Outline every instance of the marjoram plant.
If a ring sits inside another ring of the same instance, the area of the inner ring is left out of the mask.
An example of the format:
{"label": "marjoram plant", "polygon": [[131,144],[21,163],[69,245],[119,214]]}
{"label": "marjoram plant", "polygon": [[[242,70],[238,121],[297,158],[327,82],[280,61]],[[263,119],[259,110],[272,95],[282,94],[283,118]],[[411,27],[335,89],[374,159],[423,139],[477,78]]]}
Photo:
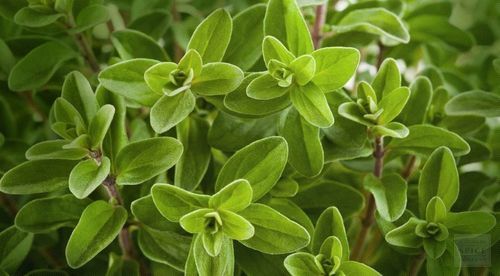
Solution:
{"label": "marjoram plant", "polygon": [[198,276],[331,276],[409,275],[413,276],[500,275],[500,121],[500,7],[497,0],[242,0],[224,1],[166,0],[0,0],[0,276],[19,275]]}

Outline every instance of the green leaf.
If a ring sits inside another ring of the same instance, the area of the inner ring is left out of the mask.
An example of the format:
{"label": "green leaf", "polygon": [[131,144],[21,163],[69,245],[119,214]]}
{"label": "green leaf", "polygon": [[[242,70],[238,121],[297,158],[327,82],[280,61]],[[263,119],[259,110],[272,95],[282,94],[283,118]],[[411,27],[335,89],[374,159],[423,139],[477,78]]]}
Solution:
{"label": "green leaf", "polygon": [[325,275],[325,272],[322,267],[320,263],[316,260],[314,256],[308,253],[302,252],[298,252],[287,256],[284,262],[284,265],[288,272],[293,276],[318,276]]}
{"label": "green leaf", "polygon": [[80,148],[72,148],[66,149],[62,147],[69,144],[67,140],[50,140],[38,143],[34,145],[27,150],[25,154],[27,159],[30,160],[58,159],[71,160],[80,160],[86,156],[87,156],[88,152],[86,149]]}
{"label": "green leaf", "polygon": [[234,91],[226,95],[224,99],[224,105],[231,111],[247,115],[256,116],[261,116],[268,115],[281,110],[285,108],[290,105],[289,95],[285,95],[281,97],[270,100],[257,100],[250,97],[246,94],[246,90],[250,82],[262,74],[253,73],[255,74],[250,74],[245,78],[240,86]]}
{"label": "green leaf", "polygon": [[104,155],[109,157],[113,164],[117,154],[129,141],[127,134],[126,123],[126,104],[124,98],[107,90],[103,86],[98,86],[96,93],[96,97],[98,100],[100,105],[110,104],[115,107],[115,113],[108,132],[103,142],[102,149]]}
{"label": "green leaf", "polygon": [[360,60],[360,54],[358,50],[354,48],[344,47],[327,47],[314,51],[312,54],[316,62],[316,72],[312,81],[325,92],[330,92],[343,87],[347,82],[355,73]]}
{"label": "green leaf", "polygon": [[76,227],[70,237],[66,249],[66,258],[68,265],[72,268],[79,268],[88,262],[109,245],[116,237],[125,223],[127,218],[127,212],[122,206],[114,206],[103,201],[95,201],[85,209]]}
{"label": "green leaf", "polygon": [[62,160],[56,160],[34,160],[25,162],[15,167],[4,174],[0,181],[0,191],[9,194],[31,194],[49,192],[59,190],[68,186],[68,179],[71,171],[76,164],[76,161]]}
{"label": "green leaf", "polygon": [[314,231],[314,226],[309,217],[307,213],[303,211],[300,207],[289,199],[281,198],[271,198],[267,203],[268,206],[279,212],[283,215],[298,223],[306,229],[308,233],[312,236]]}
{"label": "green leaf", "polygon": [[183,150],[182,144],[173,138],[167,137],[158,137],[143,140],[131,143],[124,147],[118,154],[116,160],[116,165],[117,175],[116,182],[120,185],[130,185],[139,184],[171,168],[179,159]]}
{"label": "green leaf", "polygon": [[222,231],[219,231],[215,233],[214,234],[206,232],[201,234],[203,243],[204,249],[210,256],[214,257],[220,254],[225,238],[227,238]]}
{"label": "green leaf", "polygon": [[272,36],[266,36],[262,43],[262,52],[264,61],[266,66],[268,66],[271,60],[276,60],[285,64],[286,65],[290,64],[296,57],[285,47],[281,41],[276,38]]}
{"label": "green leaf", "polygon": [[294,87],[290,92],[290,97],[294,107],[295,107],[302,117],[311,124],[318,127],[323,128],[330,127],[334,123],[334,119],[325,96],[319,87],[318,87],[313,83],[311,82],[306,85]]}
{"label": "green leaf", "polygon": [[482,234],[486,233],[492,229],[496,224],[496,218],[491,214],[484,211],[467,211],[469,212],[451,213],[448,214],[444,223],[449,229],[451,233],[452,232],[456,234]]}
{"label": "green leaf", "polygon": [[347,160],[361,157],[365,157],[372,154],[372,150],[371,145],[369,145],[366,127],[339,115],[339,108],[343,103],[352,102],[349,96],[344,91],[336,91],[325,95],[328,101],[336,122],[333,126],[322,130],[326,137],[323,141],[323,147],[325,154],[325,162],[348,159]]}
{"label": "green leaf", "polygon": [[461,268],[461,261],[460,252],[457,247],[455,243],[450,241],[446,243],[446,248],[444,254],[441,255],[441,257],[436,259],[428,258],[426,262],[426,267],[428,275],[459,275]]}
{"label": "green leaf", "polygon": [[232,182],[237,179],[245,179],[251,184],[253,191],[253,201],[256,201],[269,192],[279,179],[284,169],[287,162],[288,150],[287,143],[283,138],[274,136],[259,140],[250,144],[238,151],[225,163],[218,176],[215,187],[217,192]]}
{"label": "green leaf", "polygon": [[309,214],[315,217],[319,216],[325,209],[331,206],[336,206],[340,211],[344,217],[348,217],[358,212],[363,208],[364,202],[364,197],[358,190],[354,189],[351,185],[347,185],[336,182],[328,181],[319,181],[318,183],[314,183],[310,185],[301,185],[299,192],[296,196],[292,198],[293,201]]}
{"label": "green leaf", "polygon": [[201,56],[204,63],[217,62],[221,61],[228,46],[231,36],[233,26],[230,14],[225,9],[218,9],[212,13],[203,21],[198,26],[194,32],[188,44],[187,48],[188,50],[193,49],[197,50]]}
{"label": "green leaf", "polygon": [[270,192],[270,194],[274,197],[286,198],[295,196],[298,192],[299,186],[297,182],[291,178],[286,177],[288,178],[281,178],[276,184]]}
{"label": "green leaf", "polygon": [[97,4],[93,4],[87,6],[80,11],[76,17],[75,24],[76,22],[76,27],[70,30],[71,32],[76,33],[82,32],[102,23],[104,23],[110,19],[110,15],[108,9],[105,5]]}
{"label": "green leaf", "polygon": [[264,254],[258,251],[252,250],[246,247],[239,243],[234,243],[234,247],[236,259],[235,260],[239,268],[247,275],[260,275],[264,276],[283,275],[287,275],[287,272],[283,264],[283,262],[286,256],[284,255],[274,255]]}
{"label": "green leaf", "polygon": [[107,104],[99,109],[95,116],[92,120],[89,125],[89,129],[88,134],[90,138],[91,143],[91,147],[94,149],[100,148],[112,122],[115,113],[115,109],[113,105]]}
{"label": "green leaf", "polygon": [[153,39],[147,35],[141,32],[134,30],[124,29],[126,30],[119,30],[112,33],[111,37],[111,41],[114,47],[117,51],[121,59],[128,60],[138,58],[144,58],[157,60],[162,61],[170,60],[169,59],[163,48]]}
{"label": "green leaf", "polygon": [[410,36],[405,25],[397,15],[384,8],[367,8],[365,9],[358,9],[350,12],[339,21],[336,25],[332,27],[335,32],[342,33],[355,31],[378,35],[400,43],[408,43],[410,40]]}
{"label": "green leaf", "polygon": [[109,256],[109,261],[108,268],[106,272],[106,276],[117,276],[124,275],[135,276],[139,276],[139,265],[137,261],[131,259],[127,259],[117,255],[112,252]]}
{"label": "green leaf", "polygon": [[[190,251],[194,258],[196,266],[197,271],[199,276],[211,276],[215,275],[226,276],[232,276],[234,273],[234,256],[233,243],[231,239],[225,238],[222,243],[222,247],[220,252],[215,258],[209,255],[204,248],[201,235],[197,235],[193,242],[193,245]],[[193,274],[186,273],[186,275],[191,275]]]}
{"label": "green leaf", "polygon": [[36,89],[47,83],[58,69],[68,60],[75,58],[75,52],[64,44],[55,41],[51,41],[43,44],[37,47],[27,54],[20,60],[16,64],[11,70],[8,81],[8,85],[11,90],[20,92],[23,91]]}
{"label": "green leaf", "polygon": [[415,232],[416,226],[426,222],[421,220],[411,217],[407,222],[386,234],[385,239],[389,244],[396,246],[412,248],[418,248],[422,246],[422,238],[416,235]]}
{"label": "green leaf", "polygon": [[[224,112],[218,112],[217,116],[212,124],[208,134],[208,142],[212,147],[229,152],[234,152],[242,148],[255,141],[275,134],[279,118],[278,114],[265,117],[252,119],[250,118],[241,118],[230,115]],[[227,133],[231,133],[233,135],[227,135]]]}
{"label": "green leaf", "polygon": [[346,275],[354,275],[373,276],[379,276],[383,275],[381,274],[369,266],[359,262],[351,261],[345,261],[347,262],[343,262],[339,268],[339,271],[344,273]]}
{"label": "green leaf", "polygon": [[[54,118],[56,122],[52,124],[52,128],[55,132],[64,137],[69,137],[68,140],[70,140],[76,136],[82,134],[86,132],[86,124],[80,114],[73,105],[66,100],[62,98],[57,98],[54,103],[53,108],[53,112]],[[59,133],[56,127],[58,123],[64,125],[65,128],[63,133]]]}
{"label": "green leaf", "polygon": [[208,207],[209,196],[192,193],[175,186],[166,184],[155,184],[151,189],[151,193],[155,204],[161,214],[170,221],[176,222],[185,215],[191,212],[199,209]]}
{"label": "green leaf", "polygon": [[230,93],[239,87],[244,77],[243,71],[236,66],[227,63],[217,62],[205,64],[202,68],[201,74],[194,79],[191,87],[192,91],[200,95],[206,96],[223,95]]}
{"label": "green leaf", "polygon": [[328,237],[333,236],[337,238],[340,242],[342,246],[342,260],[347,261],[349,257],[349,246],[346,231],[344,226],[344,222],[339,210],[335,207],[329,207],[320,215],[316,223],[312,240],[312,252],[316,254],[319,253],[323,243]]}
{"label": "green leaf", "polygon": [[[16,59],[12,51],[7,44],[3,39],[0,39],[0,60],[2,60],[0,63],[0,73],[2,73],[2,78],[4,78],[4,75],[7,76],[15,64],[16,63]],[[1,6],[0,9],[1,11]]]}
{"label": "green leaf", "polygon": [[110,172],[111,167],[111,163],[109,157],[103,157],[100,162],[100,164],[93,159],[89,159],[82,161],[75,166],[71,172],[69,178],[69,188],[72,194],[77,198],[82,199],[88,197],[108,176]]}
{"label": "green leaf", "polygon": [[33,234],[20,231],[14,225],[3,230],[0,234],[0,268],[5,271],[14,274],[23,261],[26,257],[30,251],[32,245],[33,239]]}
{"label": "green leaf", "polygon": [[178,67],[178,69],[182,70],[184,72],[189,72],[192,68],[194,75],[195,76],[199,76],[202,70],[203,65],[203,61],[201,56],[200,55],[196,50],[192,49],[185,54],[179,62]]}
{"label": "green leaf", "polygon": [[342,260],[348,261],[348,257],[341,254],[343,254],[342,250],[343,250],[341,241],[336,237],[334,236],[330,236],[324,240],[319,251],[319,254],[321,254],[325,257],[337,261],[334,265],[336,267],[340,266],[341,259]]}
{"label": "green leaf", "polygon": [[265,5],[261,4],[257,4],[250,7],[237,14],[233,19],[233,30],[230,41],[224,56],[223,61],[237,66],[246,72],[258,61],[262,54],[260,47],[264,37],[263,28],[264,17],[266,9]]}
{"label": "green leaf", "polygon": [[243,179],[238,179],[224,187],[211,197],[209,201],[209,207],[215,209],[221,209],[230,211],[234,212],[238,212],[244,209],[249,206],[252,200],[252,188],[250,184],[247,180]]}
{"label": "green leaf", "polygon": [[410,97],[405,107],[401,112],[399,116],[401,122],[407,126],[415,125],[424,123],[426,118],[427,112],[431,102],[432,96],[432,85],[429,79],[426,77],[419,76],[413,81],[410,86]]}
{"label": "green leaf", "polygon": [[[36,199],[24,205],[17,214],[15,220],[15,225],[20,229],[27,232],[38,233],[53,231],[63,227],[75,227],[83,211],[91,201],[88,199],[80,200],[71,195],[64,195],[56,197]],[[43,209],[43,215],[39,214]]]}
{"label": "green leaf", "polygon": [[[152,66],[144,72],[144,79],[147,84],[151,90],[159,94],[164,94],[170,90],[165,86],[171,83],[170,74],[180,66],[172,62],[161,62]],[[193,50],[189,51],[184,57],[193,56],[189,53],[197,53]]]}
{"label": "green leaf", "polygon": [[[443,16],[428,14],[416,16],[406,21],[410,30],[410,36],[413,42],[425,43],[434,42],[439,42],[444,43],[459,50],[465,51],[472,47],[474,43],[472,35],[465,31],[451,24],[449,20],[448,16]],[[439,29],[435,27],[439,25]]]}
{"label": "green leaf", "polygon": [[428,222],[441,223],[445,221],[448,212],[445,204],[440,197],[436,196],[435,195],[428,203],[426,207],[426,210],[425,217]]}
{"label": "green leaf", "polygon": [[316,63],[315,59],[310,55],[303,55],[293,60],[288,67],[294,72],[294,77],[297,84],[301,86],[305,85],[315,77]]}
{"label": "green leaf", "polygon": [[151,11],[139,17],[135,18],[129,23],[128,28],[140,31],[144,33],[157,40],[164,35],[168,28],[172,26],[172,17],[168,9],[163,10],[157,10]]}
{"label": "green leaf", "polygon": [[148,258],[153,261],[165,264],[171,266],[177,270],[182,271],[186,262],[189,251],[191,240],[191,238],[169,231],[161,231],[144,226],[140,228],[138,238],[138,243],[142,253]]}
{"label": "green leaf", "polygon": [[175,167],[175,185],[188,190],[194,190],[199,185],[207,171],[211,158],[211,149],[207,142],[207,140],[209,125],[205,119],[194,117],[188,117],[183,121],[177,125],[177,137],[183,145],[184,150],[180,158]]}
{"label": "green leaf", "polygon": [[309,54],[313,52],[313,45],[310,33],[307,25],[295,0],[270,0],[268,4],[264,21],[264,31],[265,35],[273,36],[288,46],[288,48],[294,55],[299,56],[305,54]]}
{"label": "green leaf", "polygon": [[374,126],[371,128],[372,134],[377,135],[381,137],[390,136],[388,137],[399,138],[404,138],[408,136],[409,134],[409,130],[407,127],[400,123],[395,122],[391,122],[385,125],[378,125]]}
{"label": "green leaf", "polygon": [[247,95],[251,98],[257,100],[269,100],[279,98],[287,94],[291,89],[290,87],[282,87],[278,85],[278,81],[269,73],[265,73],[251,81],[248,86],[246,90]]}
{"label": "green leaf", "polygon": [[425,250],[426,256],[430,259],[436,259],[442,256],[446,249],[446,241],[440,241],[432,239],[424,239],[423,242],[424,252]]}
{"label": "green leaf", "polygon": [[90,123],[90,122],[97,112],[99,108],[95,95],[89,82],[82,73],[77,71],[73,71],[67,75],[64,81],[62,89],[61,97],[71,103],[81,115],[86,123]]}
{"label": "green leaf", "polygon": [[62,13],[49,13],[41,11],[28,7],[24,7],[17,12],[14,17],[15,23],[24,26],[28,27],[33,28],[43,27],[51,24],[57,22],[60,18],[64,18],[66,16]]}
{"label": "green leaf", "polygon": [[400,87],[389,92],[385,94],[381,100],[378,104],[379,109],[383,109],[383,111],[378,118],[379,124],[386,124],[390,122],[398,116],[405,106],[409,98],[410,94],[410,90],[406,87]]}
{"label": "green leaf", "polygon": [[500,98],[497,94],[479,91],[468,91],[470,92],[461,93],[454,97],[450,99],[447,103],[445,107],[446,113],[453,116],[468,115],[480,116],[487,117],[500,117]]}
{"label": "green leaf", "polygon": [[387,94],[400,87],[401,85],[401,77],[399,69],[396,60],[390,58],[386,58],[383,62],[380,67],[380,68],[372,82],[372,86],[377,95],[379,101]]}
{"label": "green leaf", "polygon": [[459,182],[458,173],[453,155],[450,149],[444,147],[440,147],[433,152],[423,167],[418,186],[418,198],[420,214],[425,216],[425,209],[429,201],[435,196],[440,197],[445,205],[448,212],[458,196],[459,190]]}
{"label": "green leaf", "polygon": [[101,71],[98,77],[100,84],[110,91],[143,105],[152,106],[160,96],[160,94],[154,93],[145,82],[144,75],[149,68],[158,63],[158,61],[147,59],[131,59],[133,60],[124,61],[113,65]]}
{"label": "green leaf", "polygon": [[381,180],[370,174],[365,179],[364,185],[373,195],[375,199],[377,210],[383,219],[390,221],[394,221],[400,218],[403,214],[406,208],[407,198],[407,182],[398,174],[391,174],[385,175]]}
{"label": "green leaf", "polygon": [[162,133],[167,131],[178,124],[186,118],[192,112],[195,107],[195,98],[191,91],[184,91],[173,96],[165,95],[160,98],[153,106],[151,109],[150,119],[150,123],[153,129],[157,133]]}
{"label": "green leaf", "polygon": [[310,242],[310,237],[307,231],[303,227],[289,219],[273,209],[265,205],[253,203],[239,214],[251,223],[255,229],[255,233],[252,238],[239,242],[248,247],[260,251],[267,254],[283,254],[293,252],[306,246]]}
{"label": "green leaf", "polygon": [[135,217],[138,220],[149,228],[164,231],[172,231],[176,232],[181,229],[178,224],[165,219],[163,215],[159,211],[155,205],[152,197],[153,196],[150,195],[137,199],[131,203],[131,212]]}
{"label": "green leaf", "polygon": [[248,240],[254,235],[255,231],[254,227],[246,219],[239,215],[231,211],[219,210],[219,213],[223,223],[222,227],[222,231],[230,238],[234,240]]}
{"label": "green leaf", "polygon": [[318,175],[323,168],[324,162],[324,154],[320,138],[320,129],[308,123],[296,110],[292,108],[288,112],[281,128],[280,133],[288,143],[289,149],[288,161],[292,167],[304,176],[312,177]]}
{"label": "green leaf", "polygon": [[455,156],[461,156],[469,153],[470,148],[466,141],[458,135],[454,133],[441,128],[430,125],[413,125],[408,128],[410,132],[408,136],[402,139],[395,139],[390,142],[387,148],[398,153],[409,153],[423,155],[429,155],[437,148],[441,146],[446,146],[452,150]]}
{"label": "green leaf", "polygon": [[338,107],[338,111],[339,115],[351,121],[370,127],[374,126],[374,122],[365,118],[365,114],[358,104],[353,102],[345,102]]}

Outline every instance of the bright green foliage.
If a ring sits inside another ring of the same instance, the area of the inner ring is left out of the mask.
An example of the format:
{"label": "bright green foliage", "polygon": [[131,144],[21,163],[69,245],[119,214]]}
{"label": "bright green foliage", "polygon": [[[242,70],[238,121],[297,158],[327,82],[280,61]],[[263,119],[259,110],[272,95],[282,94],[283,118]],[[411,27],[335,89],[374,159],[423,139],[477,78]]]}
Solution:
{"label": "bright green foliage", "polygon": [[[64,195],[56,197],[38,199],[30,202],[21,208],[16,216],[15,223],[17,228],[27,232],[38,233],[49,232],[62,227],[75,227],[83,211],[91,201],[88,199],[80,200],[71,195]],[[43,216],[39,216],[39,213],[43,210]]]}
{"label": "bright green foliage", "polygon": [[176,139],[165,137],[145,139],[137,142],[131,143],[123,148],[118,154],[116,159],[117,183],[121,185],[129,185],[138,184],[150,179],[165,170],[173,166],[179,159],[182,153],[182,145]]}
{"label": "bright green foliage", "polygon": [[66,258],[69,266],[73,268],[80,267],[92,259],[96,255],[113,241],[119,233],[126,220],[127,216],[126,210],[120,206],[113,206],[103,201],[95,201],[84,210],[78,223],[73,231],[66,247]]}
{"label": "bright green foliage", "polygon": [[[170,275],[174,276],[375,275],[500,275],[499,197],[500,161],[500,38],[498,1],[328,0],[207,1],[159,0],[0,0],[0,275]],[[475,267],[478,252],[491,254],[489,267]]]}
{"label": "bright green foliage", "polygon": [[269,137],[255,142],[238,151],[225,163],[220,172],[215,185],[216,190],[220,190],[233,181],[237,179],[246,179],[252,187],[253,193],[253,201],[256,201],[268,192],[276,183],[279,179],[286,165],[288,151],[287,144],[283,138],[279,137]]}
{"label": "bright green foliage", "polygon": [[358,99],[356,103],[352,102],[343,103],[339,107],[338,111],[341,116],[358,123],[369,127],[373,135],[381,137],[387,136],[397,138],[403,138],[409,135],[409,130],[403,125],[393,121],[401,112],[404,108],[410,96],[410,90],[406,87],[401,87],[401,76],[395,60],[391,59],[386,59],[382,64],[377,74],[371,84],[362,81],[357,88]]}
{"label": "bright green foliage", "polygon": [[[352,48],[326,48],[313,52],[309,55],[301,55],[297,57],[291,52],[276,38],[272,36],[265,36],[263,43],[263,57],[268,71],[250,82],[246,90],[248,96],[258,100],[271,100],[288,94],[293,105],[304,119],[309,123],[317,127],[323,128],[331,126],[334,121],[333,116],[328,106],[324,93],[340,88],[346,83],[356,70],[359,59],[359,52]],[[268,14],[267,19],[272,15]]]}
{"label": "bright green foliage", "polygon": [[496,220],[494,216],[484,211],[472,211],[455,213],[449,211],[457,199],[459,186],[458,174],[451,151],[448,148],[442,147],[434,151],[425,164],[419,180],[418,189],[418,195],[420,218],[412,217],[404,224],[392,230],[386,235],[386,239],[390,244],[401,247],[418,248],[423,247],[427,257],[431,259],[440,259],[446,251],[450,244],[454,244],[453,234],[472,234],[477,235],[486,233],[492,229],[496,224]]}
{"label": "bright green foliage", "polygon": [[333,207],[326,210],[320,217],[315,229],[313,243],[314,241],[314,254],[302,252],[292,254],[287,257],[284,262],[286,268],[289,273],[294,276],[317,275],[382,275],[365,264],[353,261],[349,261],[349,250],[343,247],[348,247],[346,233],[343,224],[342,218],[337,208]]}

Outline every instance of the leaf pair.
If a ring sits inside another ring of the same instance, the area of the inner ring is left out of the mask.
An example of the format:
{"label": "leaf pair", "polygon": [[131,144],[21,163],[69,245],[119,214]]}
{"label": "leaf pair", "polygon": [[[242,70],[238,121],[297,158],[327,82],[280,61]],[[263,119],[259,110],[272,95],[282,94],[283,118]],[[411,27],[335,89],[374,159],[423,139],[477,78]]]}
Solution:
{"label": "leaf pair", "polygon": [[401,87],[401,76],[395,60],[391,59],[386,59],[382,64],[380,69],[371,84],[362,81],[357,87],[358,98],[357,103],[348,102],[340,105],[338,111],[341,116],[363,125],[370,127],[374,135],[381,136],[388,136],[398,138],[405,138],[409,133],[408,129],[402,124],[393,121],[401,112],[404,108],[410,96],[410,90],[406,87]]}
{"label": "leaf pair", "polygon": [[289,95],[291,102],[305,120],[318,127],[327,127],[333,124],[333,116],[330,110],[324,94],[340,88],[345,84],[354,73],[359,62],[359,52],[353,48],[324,48],[306,55],[295,56],[277,39],[268,35],[263,42],[263,55],[268,71],[264,74],[252,80],[245,91],[249,97],[259,100],[270,100]]}
{"label": "leaf pair", "polygon": [[167,131],[182,121],[194,110],[196,102],[196,96],[206,96],[225,95],[237,88],[243,80],[243,74],[242,70],[231,64],[221,62],[229,43],[232,31],[232,19],[227,11],[219,9],[206,18],[197,28],[188,44],[187,54],[177,64],[170,62],[158,62],[154,60],[144,59],[134,59],[116,64],[102,71],[99,75],[99,80],[104,87],[114,92],[142,105],[151,106],[150,121],[153,130],[159,134]]}
{"label": "leaf pair", "polygon": [[178,65],[171,62],[159,63],[153,66],[146,71],[144,77],[146,82],[151,89],[162,97],[152,106],[151,113],[151,125],[156,132],[161,133],[167,131],[188,116],[195,107],[195,95],[205,96],[224,95],[236,89],[240,84],[243,79],[243,72],[237,67],[228,63],[216,62],[204,64],[200,55],[195,49],[190,49],[181,60]]}
{"label": "leaf pair", "polygon": [[425,221],[412,217],[403,225],[387,233],[386,239],[391,245],[413,248],[418,248],[423,246],[425,251],[430,258],[436,259],[442,256],[448,247],[447,243],[452,234],[483,234],[490,230],[496,223],[495,217],[488,213],[481,211],[474,211],[458,213],[449,212],[458,197],[459,182],[458,173],[452,152],[448,148],[442,147],[435,150],[429,158],[424,166],[419,180],[418,189],[419,212],[421,218],[425,217]]}
{"label": "leaf pair", "polygon": [[[232,240],[237,240],[248,247],[272,254],[280,254],[293,251],[306,245],[309,239],[307,232],[303,227],[285,217],[270,207],[260,204],[252,203],[252,190],[248,181],[241,179],[231,183],[212,196],[201,195],[188,192],[174,186],[162,184],[153,185],[152,193],[155,204],[162,215],[171,221],[178,221],[185,230],[196,235],[193,246],[206,253],[191,251],[197,264],[197,271],[204,276],[204,267],[218,260],[225,259],[228,254],[232,254]],[[233,261],[230,257],[227,261],[231,267]],[[275,242],[279,236],[280,242]]]}
{"label": "leaf pair", "polygon": [[336,207],[330,207],[321,214],[316,225],[313,238],[313,254],[304,252],[295,253],[289,256],[285,259],[284,264],[289,273],[294,276],[318,275],[382,275],[368,266],[358,262],[353,261],[349,261],[349,247],[342,217],[340,213]]}

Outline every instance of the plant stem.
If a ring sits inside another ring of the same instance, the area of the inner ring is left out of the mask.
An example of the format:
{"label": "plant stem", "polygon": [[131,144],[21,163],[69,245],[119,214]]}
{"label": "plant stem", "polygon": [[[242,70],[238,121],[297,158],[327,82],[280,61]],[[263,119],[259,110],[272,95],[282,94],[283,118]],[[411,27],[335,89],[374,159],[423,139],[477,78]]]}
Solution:
{"label": "plant stem", "polygon": [[412,262],[410,267],[409,276],[417,276],[421,268],[426,256],[424,252],[423,252],[416,256]]}
{"label": "plant stem", "polygon": [[[125,224],[120,231],[118,238],[120,247],[123,255],[123,259],[135,259],[139,263],[140,271],[140,275],[148,275],[148,273],[145,265],[137,255],[129,229],[129,225]],[[116,186],[116,177],[109,175],[103,182],[103,184],[106,188],[110,197],[115,201],[115,204],[123,206],[123,200]]]}
{"label": "plant stem", "polygon": [[376,67],[378,70],[383,62],[384,58],[385,47],[380,41],[378,42],[379,52],[377,56],[377,60]]}
{"label": "plant stem", "polygon": [[116,186],[116,178],[110,175],[103,181],[103,184],[106,188],[110,197],[111,198],[115,200],[117,205],[123,205],[123,201],[119,192]]}
{"label": "plant stem", "polygon": [[408,180],[410,178],[414,171],[416,161],[416,157],[415,155],[411,155],[406,164],[402,172],[401,171],[401,176],[406,180]]}
{"label": "plant stem", "polygon": [[327,10],[327,2],[325,3],[317,6],[316,9],[316,15],[312,33],[313,44],[315,49],[319,49],[321,44],[321,41],[323,37],[323,27],[325,23],[326,16]]}
{"label": "plant stem", "polygon": [[73,36],[75,40],[85,57],[87,62],[94,73],[99,73],[100,69],[98,62],[90,45],[90,44],[85,36],[81,33],[78,33],[74,35]]}
{"label": "plant stem", "polygon": [[73,39],[77,45],[80,51],[84,56],[90,68],[94,73],[98,73],[100,71],[100,67],[90,44],[85,36],[81,32],[75,33],[70,32],[70,30],[76,27],[76,24],[73,16],[70,12],[68,15],[68,21],[64,24],[68,33]]}
{"label": "plant stem", "polygon": [[[367,205],[361,219],[361,229],[357,236],[355,244],[351,253],[351,259],[355,261],[359,261],[362,256],[362,251],[364,247],[366,239],[368,235],[370,229],[374,222],[374,217],[376,209],[375,199],[371,193],[367,193]],[[382,137],[375,137],[374,142],[375,148],[373,154],[375,161],[373,173],[377,178],[382,178],[384,159],[384,146]]]}
{"label": "plant stem", "polygon": [[135,255],[134,253],[133,246],[131,243],[131,239],[130,234],[127,227],[123,227],[125,228],[122,228],[119,234],[119,243],[123,253],[123,257],[126,259],[133,259],[131,258]]}

